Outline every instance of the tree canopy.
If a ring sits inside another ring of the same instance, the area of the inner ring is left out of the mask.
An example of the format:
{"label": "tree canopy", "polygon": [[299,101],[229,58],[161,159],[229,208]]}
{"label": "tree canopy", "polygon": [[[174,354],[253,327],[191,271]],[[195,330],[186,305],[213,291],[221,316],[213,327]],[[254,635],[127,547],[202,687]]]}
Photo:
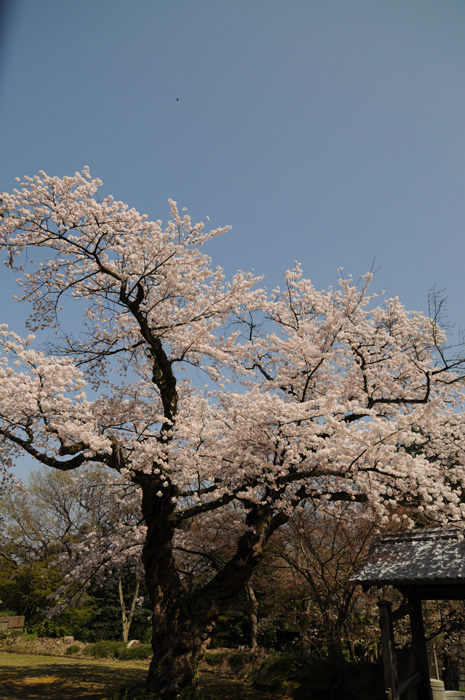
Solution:
{"label": "tree canopy", "polygon": [[[227,228],[207,231],[171,202],[171,219],[165,227],[110,196],[99,199],[100,180],[92,179],[87,168],[71,177],[27,176],[11,194],[1,194],[0,243],[7,265],[20,272],[20,303],[31,303],[30,336],[23,339],[1,326],[0,429],[3,463],[8,469],[23,452],[49,467],[66,471],[93,464],[111,469],[140,488],[144,526],[143,560],[147,587],[152,601],[154,659],[149,674],[149,687],[169,698],[193,679],[195,662],[205,650],[215,620],[245,586],[270,536],[309,499],[368,503],[380,521],[398,517],[399,505],[435,520],[462,520],[464,513],[463,392],[463,358],[449,351],[437,318],[406,310],[397,298],[380,300],[369,289],[371,274],[358,283],[342,276],[337,287],[318,292],[298,265],[285,273],[283,286],[267,293],[255,276],[240,271],[229,282],[202,249]],[[175,541],[182,541],[184,552],[195,556],[199,531],[208,534],[212,549],[228,543],[229,556],[193,591],[175,553]],[[45,331],[47,345],[36,345]]]}

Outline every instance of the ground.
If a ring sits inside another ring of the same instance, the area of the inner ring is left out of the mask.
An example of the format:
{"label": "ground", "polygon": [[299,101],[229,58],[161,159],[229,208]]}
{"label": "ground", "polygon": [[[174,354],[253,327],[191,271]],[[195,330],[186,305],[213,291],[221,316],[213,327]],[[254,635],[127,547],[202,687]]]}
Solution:
{"label": "ground", "polygon": [[5,700],[77,700],[107,700],[109,694],[122,686],[138,682],[148,665],[141,662],[126,662],[98,661],[48,656],[41,656],[0,652],[0,699]]}
{"label": "ground", "polygon": [[[76,700],[108,700],[110,694],[123,686],[129,686],[141,681],[148,667],[148,662],[132,662],[101,660],[96,661],[83,658],[72,658],[61,656],[47,656],[26,654],[8,653],[0,651],[0,699],[5,700]],[[250,681],[236,677],[232,672],[203,665],[200,672],[200,687],[221,700],[269,700],[274,697],[284,700],[291,700],[282,694],[274,696],[254,690]]]}
{"label": "ground", "polygon": [[[85,645],[65,638],[60,640],[33,638],[23,635],[0,638],[0,700],[111,700],[112,695],[122,688],[143,684],[150,660],[91,659],[81,653]],[[214,698],[225,700],[324,700],[330,696],[335,698],[339,690],[338,676],[332,663],[322,660],[307,662],[294,655],[267,656],[263,649],[253,653],[249,650],[216,650],[208,651],[199,670],[199,687]],[[347,669],[347,681],[344,685],[347,700],[373,700],[383,694],[382,669],[371,665],[349,665]],[[253,674],[256,687],[251,684]]]}

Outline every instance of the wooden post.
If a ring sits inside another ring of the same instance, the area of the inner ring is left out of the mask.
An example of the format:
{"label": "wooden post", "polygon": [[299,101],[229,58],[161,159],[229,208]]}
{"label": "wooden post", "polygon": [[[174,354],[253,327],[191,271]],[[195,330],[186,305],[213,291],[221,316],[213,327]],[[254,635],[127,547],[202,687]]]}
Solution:
{"label": "wooden post", "polygon": [[420,672],[422,679],[417,688],[418,700],[433,700],[433,696],[431,687],[427,649],[424,628],[421,601],[413,599],[409,602],[413,603],[411,612],[409,613],[412,637],[413,652],[415,660],[416,669]]}
{"label": "wooden post", "polygon": [[393,630],[392,609],[392,603],[385,601],[380,601],[378,604],[379,608],[381,635],[382,653],[386,695],[387,700],[400,700],[399,687]]}

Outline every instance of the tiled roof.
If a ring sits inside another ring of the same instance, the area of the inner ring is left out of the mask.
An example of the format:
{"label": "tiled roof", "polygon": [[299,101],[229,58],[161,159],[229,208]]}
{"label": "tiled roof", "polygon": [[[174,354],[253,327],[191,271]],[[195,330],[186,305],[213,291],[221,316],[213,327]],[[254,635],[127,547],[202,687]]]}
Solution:
{"label": "tiled roof", "polygon": [[374,585],[412,585],[465,583],[465,539],[462,531],[457,529],[430,529],[411,531],[399,534],[386,535],[378,538],[374,541],[369,553],[367,562],[351,578],[352,582],[367,586]]}

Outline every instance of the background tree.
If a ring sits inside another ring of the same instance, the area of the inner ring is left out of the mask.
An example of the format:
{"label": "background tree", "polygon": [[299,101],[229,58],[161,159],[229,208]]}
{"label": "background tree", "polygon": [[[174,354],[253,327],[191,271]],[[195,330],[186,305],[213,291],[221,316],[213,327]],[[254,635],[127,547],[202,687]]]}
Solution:
{"label": "background tree", "polygon": [[[84,616],[88,624],[95,615],[88,592],[94,593],[99,587],[114,588],[116,598],[113,604],[120,608],[119,617],[120,634],[126,642],[138,599],[142,572],[140,560],[142,545],[139,529],[141,517],[139,492],[126,480],[108,479],[101,468],[81,469],[78,478],[69,472],[53,471],[42,468],[30,474],[27,484],[18,484],[16,489],[5,492],[0,498],[0,514],[3,526],[0,538],[0,570],[2,574],[0,582],[0,598],[19,614],[26,615],[27,628],[50,633],[67,626],[67,634],[77,632]],[[93,557],[88,553],[94,549],[100,550],[102,557]]]}
{"label": "background tree", "polygon": [[[4,465],[24,452],[51,468],[68,471],[90,463],[111,469],[140,487],[146,531],[142,558],[153,611],[153,660],[149,672],[148,687],[169,698],[192,680],[217,618],[245,586],[270,537],[308,499],[370,503],[382,525],[388,518],[389,509],[399,503],[422,510],[428,518],[461,520],[464,508],[460,498],[463,480],[461,358],[446,356],[445,339],[434,320],[405,310],[396,298],[376,307],[366,288],[343,278],[337,288],[318,293],[297,267],[286,274],[284,290],[275,289],[269,301],[263,292],[253,290],[256,279],[240,272],[227,284],[219,267],[214,269],[200,248],[224,229],[207,232],[171,203],[172,220],[165,228],[110,197],[98,200],[99,180],[92,180],[87,169],[71,177],[53,178],[43,173],[23,181],[17,191],[5,195],[0,243],[10,267],[23,271],[21,301],[31,303],[30,330],[57,329],[57,343],[45,352],[34,349],[32,336],[25,340],[1,329],[0,428]],[[191,588],[179,569],[174,548],[175,533],[197,518],[216,513],[219,520],[234,503],[236,541],[228,559],[204,584]],[[181,368],[191,366],[208,376],[209,386],[197,389]],[[69,319],[82,312],[83,327],[66,328]],[[421,438],[422,451],[408,449]]]}
{"label": "background tree", "polygon": [[275,560],[284,562],[289,566],[294,578],[294,589],[299,592],[302,603],[302,624],[305,629],[302,641],[308,652],[317,648],[321,654],[324,649],[340,668],[347,651],[354,662],[361,647],[367,652],[370,645],[366,640],[373,625],[373,615],[368,614],[375,604],[372,594],[365,594],[350,582],[350,577],[362,564],[367,554],[369,543],[377,529],[377,523],[369,509],[363,506],[355,507],[347,502],[308,504],[305,509],[295,515],[289,522],[273,539],[270,548]]}

